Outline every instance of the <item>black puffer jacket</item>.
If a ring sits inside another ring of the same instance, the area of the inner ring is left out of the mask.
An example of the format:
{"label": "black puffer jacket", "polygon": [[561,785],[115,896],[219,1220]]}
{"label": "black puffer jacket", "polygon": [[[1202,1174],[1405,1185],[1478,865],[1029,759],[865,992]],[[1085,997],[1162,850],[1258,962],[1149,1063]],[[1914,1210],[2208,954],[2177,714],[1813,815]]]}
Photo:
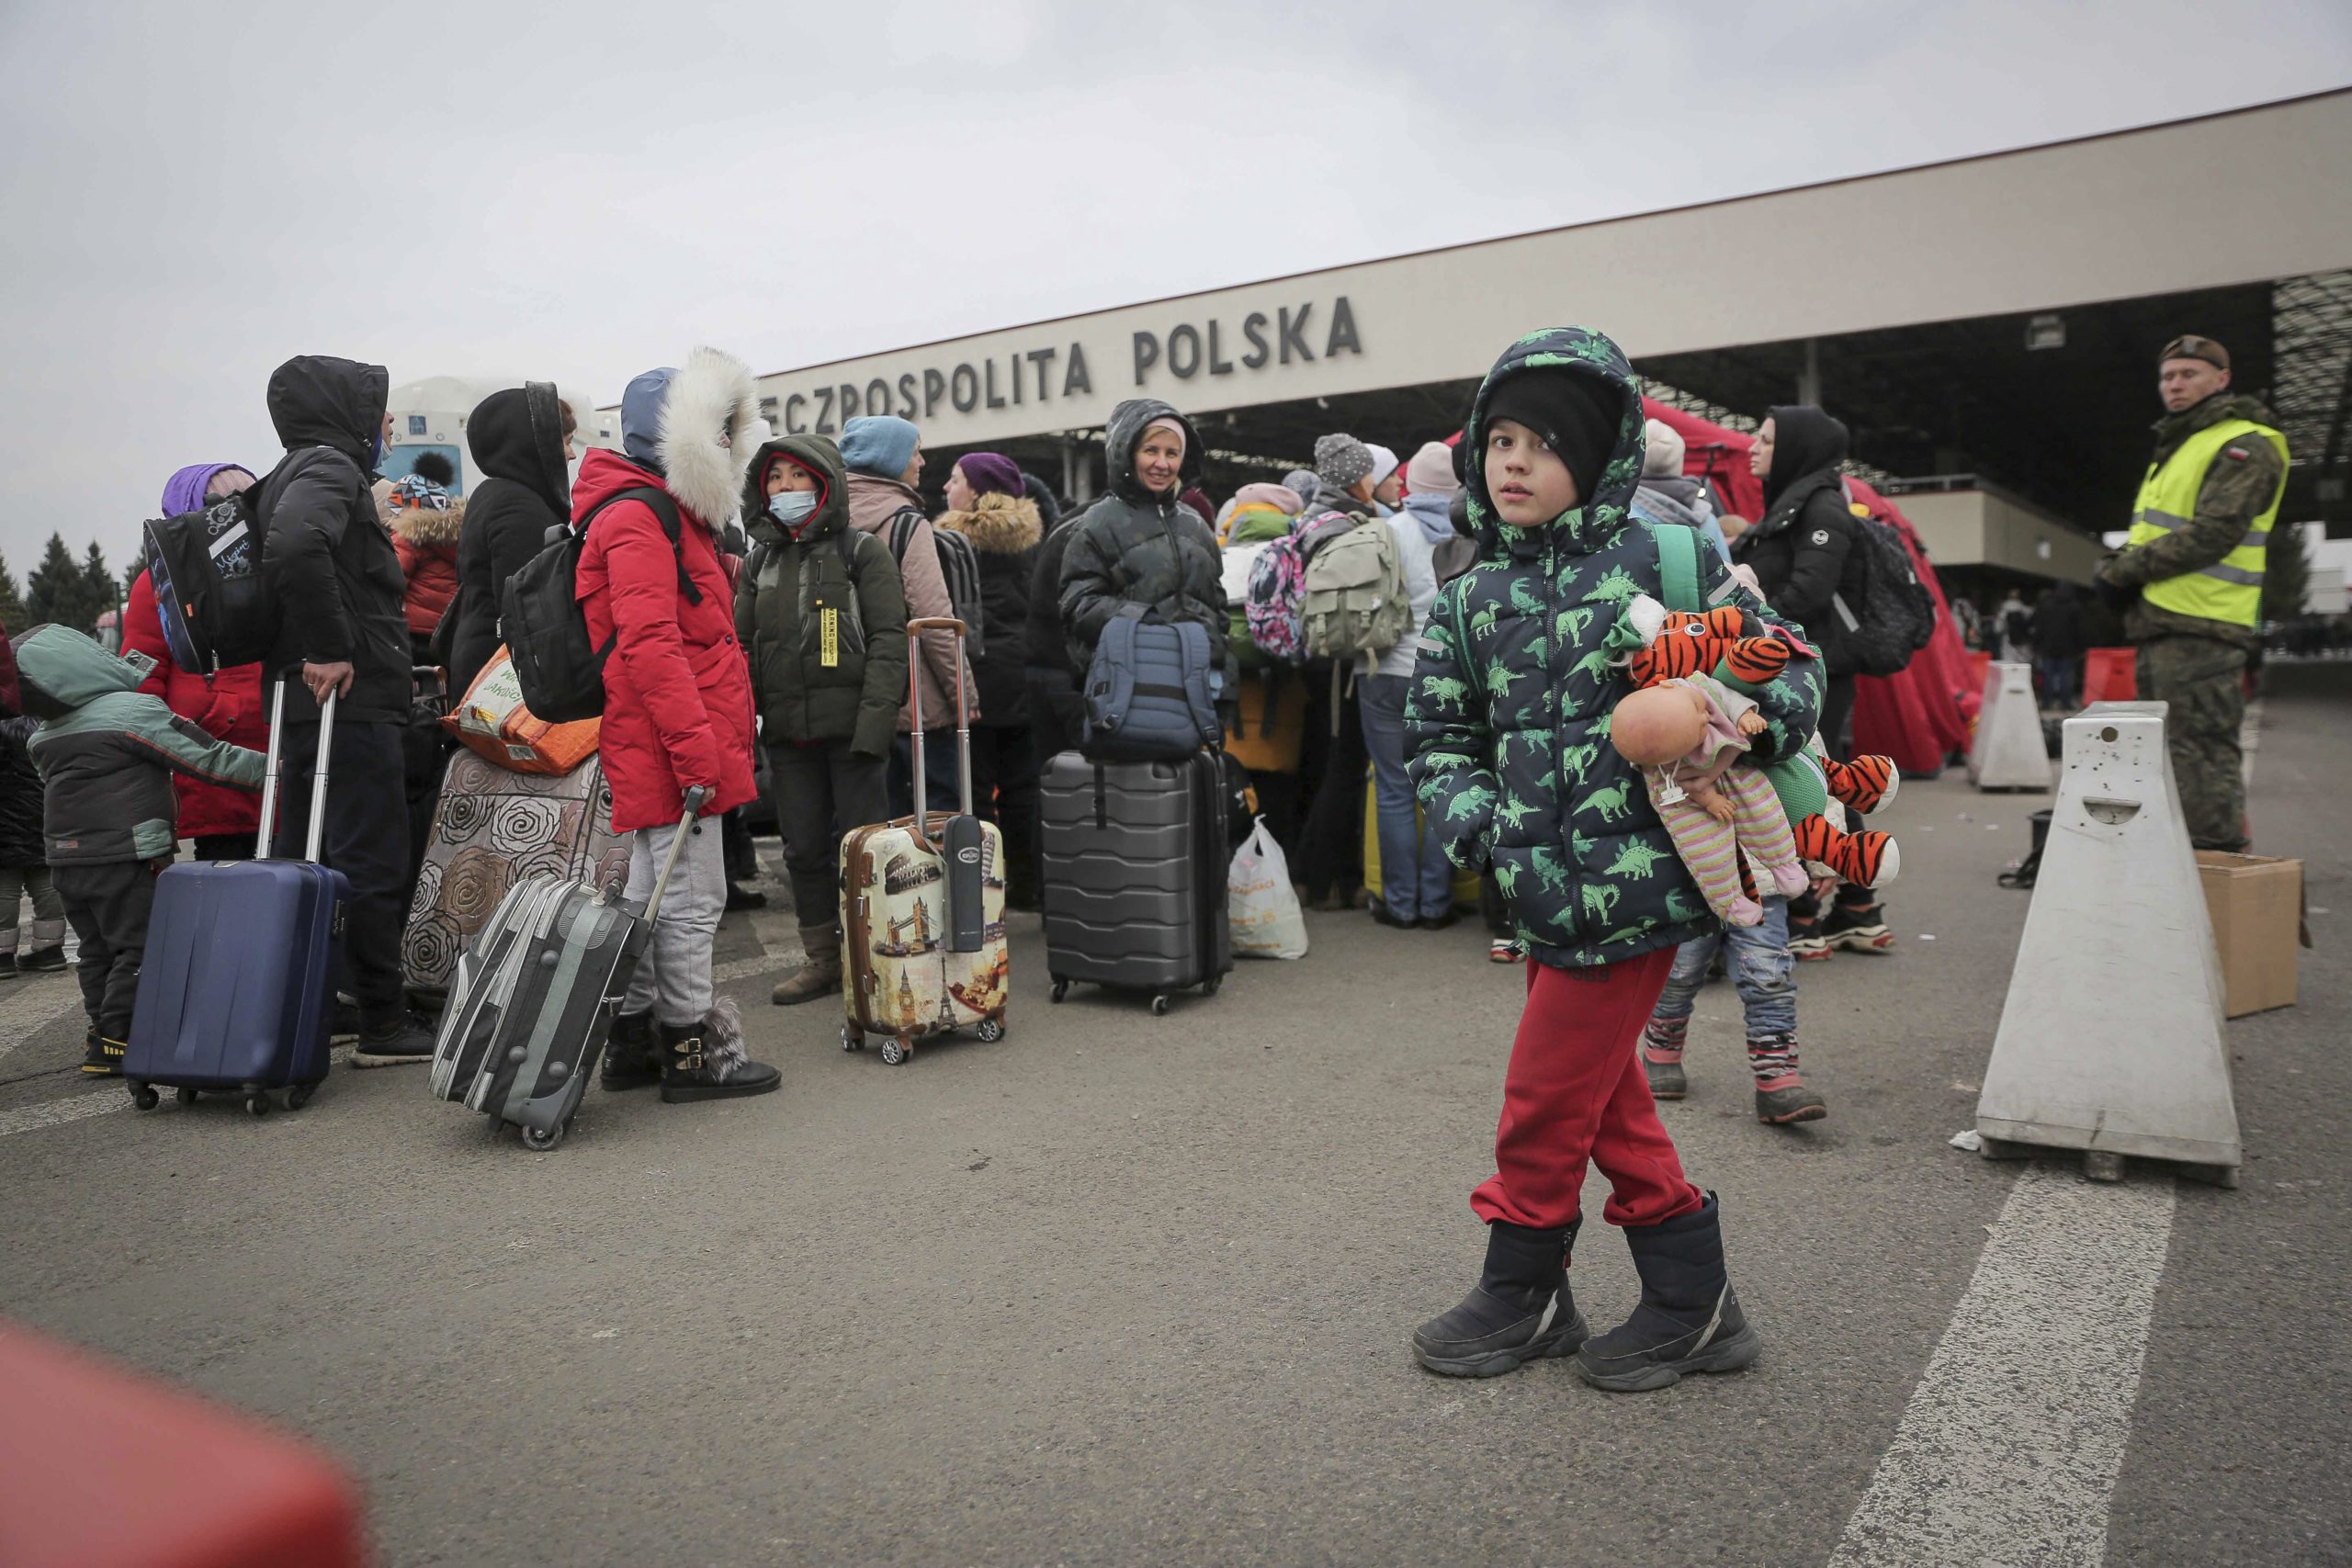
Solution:
{"label": "black puffer jacket", "polygon": [[1806,639],[1821,652],[1828,675],[1852,673],[1846,623],[1835,601],[1856,612],[1861,607],[1863,558],[1854,551],[1857,524],[1843,491],[1839,469],[1848,454],[1848,427],[1812,404],[1771,408],[1776,437],[1771,469],[1765,479],[1766,515],[1734,546],[1734,558],[1753,568],[1771,610],[1801,627]]}
{"label": "black puffer jacket", "polygon": [[[1075,518],[1060,572],[1058,604],[1072,659],[1080,671],[1087,669],[1103,627],[1126,606],[1138,607],[1148,618],[1168,624],[1195,621],[1208,632],[1213,671],[1225,671],[1224,690],[1234,685],[1227,661],[1228,605],[1222,586],[1220,553],[1210,524],[1177,501],[1177,493],[1195,481],[1202,467],[1199,439],[1189,420],[1158,400],[1137,399],[1119,402],[1106,424],[1106,457],[1111,491]],[[1134,453],[1150,423],[1171,419],[1185,430],[1184,453],[1175,491],[1162,496],[1146,492],[1135,470]]]}
{"label": "black puffer jacket", "polygon": [[483,478],[470,489],[458,554],[458,592],[448,663],[451,692],[462,694],[498,647],[499,598],[506,580],[545,547],[547,531],[568,521],[571,510],[557,389],[553,383],[534,382],[490,394],[469,416],[468,448]]}
{"label": "black puffer jacket", "polygon": [[[412,654],[404,614],[406,578],[370,490],[370,472],[387,404],[390,375],[384,367],[331,356],[303,355],[273,371],[266,395],[268,411],[287,455],[255,490],[266,574],[280,608],[283,623],[266,671],[298,681],[302,663],[352,662],[355,683],[339,706],[339,717],[352,722],[405,722],[412,706]],[[288,694],[287,722],[315,723],[319,713],[304,691]]]}
{"label": "black puffer jacket", "polygon": [[972,660],[984,724],[999,727],[1019,726],[1027,722],[1024,671],[1033,582],[1043,534],[1041,511],[1034,501],[992,493],[976,497],[971,512],[946,512],[934,521],[934,527],[962,534],[971,542],[978,560],[986,636]]}
{"label": "black puffer jacket", "polygon": [[28,739],[40,722],[28,715],[0,720],[0,867],[17,868],[44,863],[43,784],[28,751]]}

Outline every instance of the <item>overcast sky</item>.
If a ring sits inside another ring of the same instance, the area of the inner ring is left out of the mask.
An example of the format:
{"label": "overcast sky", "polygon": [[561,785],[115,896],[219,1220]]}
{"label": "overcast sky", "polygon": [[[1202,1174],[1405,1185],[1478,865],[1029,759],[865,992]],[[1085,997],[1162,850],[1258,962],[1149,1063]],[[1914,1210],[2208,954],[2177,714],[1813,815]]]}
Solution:
{"label": "overcast sky", "polygon": [[1473,239],[1737,195],[2234,107],[2352,83],[2352,8],[2336,0],[1781,0],[1780,4],[1363,3],[1326,9],[947,1],[706,6],[679,0],[367,6],[325,1],[71,5],[0,1],[0,413],[12,478],[0,548],[21,580],[51,529],[122,561],[175,466],[233,459],[265,472],[278,453],[261,401],[269,367],[295,352],[327,352],[388,364],[395,383],[435,374],[547,378],[609,402],[630,375],[707,340],[772,371],[979,330]]}

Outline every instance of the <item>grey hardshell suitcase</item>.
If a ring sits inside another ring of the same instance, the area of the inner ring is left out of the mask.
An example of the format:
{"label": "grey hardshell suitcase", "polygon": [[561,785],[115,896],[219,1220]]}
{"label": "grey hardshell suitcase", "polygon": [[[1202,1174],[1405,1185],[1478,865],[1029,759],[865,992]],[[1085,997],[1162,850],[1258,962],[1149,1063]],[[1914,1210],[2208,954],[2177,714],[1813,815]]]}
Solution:
{"label": "grey hardshell suitcase", "polygon": [[627,899],[618,882],[600,889],[555,874],[518,878],[458,962],[438,1026],[430,1084],[435,1098],[462,1100],[469,1108],[519,1128],[526,1147],[544,1153],[560,1145],[585,1093],[638,962],[642,957],[686,832],[703,830],[696,819],[702,791],[688,791],[684,817],[649,899],[641,909]]}
{"label": "grey hardshell suitcase", "polygon": [[1043,919],[1054,1001],[1062,1001],[1072,980],[1150,992],[1152,1012],[1165,1014],[1174,991],[1195,986],[1213,996],[1232,966],[1227,893],[1229,855],[1223,778],[1216,754],[1204,750],[1180,761],[1095,761],[1073,750],[1050,758],[1042,773],[1040,848]]}

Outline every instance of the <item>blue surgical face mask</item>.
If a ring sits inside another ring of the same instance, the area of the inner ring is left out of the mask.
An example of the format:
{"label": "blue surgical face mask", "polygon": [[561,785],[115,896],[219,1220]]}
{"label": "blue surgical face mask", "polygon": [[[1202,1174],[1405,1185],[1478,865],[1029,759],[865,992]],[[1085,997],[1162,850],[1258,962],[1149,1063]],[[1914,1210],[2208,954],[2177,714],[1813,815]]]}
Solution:
{"label": "blue surgical face mask", "polygon": [[803,491],[782,491],[769,498],[768,510],[776,522],[786,529],[797,529],[816,509],[819,500],[818,492]]}

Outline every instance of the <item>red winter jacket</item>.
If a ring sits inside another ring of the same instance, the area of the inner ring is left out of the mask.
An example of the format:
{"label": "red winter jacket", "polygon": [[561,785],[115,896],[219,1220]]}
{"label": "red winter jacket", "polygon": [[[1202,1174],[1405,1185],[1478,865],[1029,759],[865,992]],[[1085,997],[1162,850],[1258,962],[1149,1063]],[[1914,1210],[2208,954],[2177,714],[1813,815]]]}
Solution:
{"label": "red winter jacket", "polygon": [[[657,514],[640,501],[615,502],[594,520],[582,552],[575,584],[594,645],[619,635],[605,671],[605,705],[600,737],[603,765],[613,794],[613,829],[616,833],[677,822],[688,785],[715,785],[718,793],[702,809],[707,817],[753,800],[753,705],[746,659],[735,637],[732,594],[709,524],[681,504],[681,549],[673,552]],[[589,451],[571,493],[575,523],[608,495],[632,487],[662,485],[659,476],[606,449]],[[690,604],[677,580],[680,555],[702,603]]]}
{"label": "red winter jacket", "polygon": [[430,637],[458,592],[457,552],[464,513],[463,500],[453,500],[446,512],[424,508],[403,508],[390,514],[388,523],[406,584],[403,605],[406,626],[413,638]]}
{"label": "red winter jacket", "polygon": [[[164,640],[150,580],[143,570],[131,585],[122,620],[123,649],[147,654],[156,664],[139,690],[162,698],[174,714],[192,721],[212,737],[259,751],[267,750],[267,710],[262,667],[258,663],[229,668],[211,679],[182,671],[173,661]],[[181,838],[257,833],[261,799],[256,793],[202,782],[176,773],[177,832]]]}

